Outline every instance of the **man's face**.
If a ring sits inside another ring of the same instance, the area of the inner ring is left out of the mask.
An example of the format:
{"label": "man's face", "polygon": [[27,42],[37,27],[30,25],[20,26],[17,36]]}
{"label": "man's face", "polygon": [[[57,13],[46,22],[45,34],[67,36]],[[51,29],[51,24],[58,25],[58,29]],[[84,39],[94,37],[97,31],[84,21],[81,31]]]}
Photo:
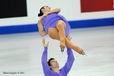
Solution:
{"label": "man's face", "polygon": [[50,63],[51,64],[50,68],[59,68],[59,66],[58,62],[54,59],[55,60],[51,60]]}

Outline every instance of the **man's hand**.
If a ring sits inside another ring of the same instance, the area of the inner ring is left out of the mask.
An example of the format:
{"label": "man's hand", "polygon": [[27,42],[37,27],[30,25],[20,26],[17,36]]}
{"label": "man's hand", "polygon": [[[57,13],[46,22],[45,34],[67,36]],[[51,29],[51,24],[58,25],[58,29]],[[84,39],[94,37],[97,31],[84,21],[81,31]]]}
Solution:
{"label": "man's hand", "polygon": [[44,47],[48,47],[49,43],[48,41],[46,45],[45,43],[45,39],[43,37],[42,42]]}

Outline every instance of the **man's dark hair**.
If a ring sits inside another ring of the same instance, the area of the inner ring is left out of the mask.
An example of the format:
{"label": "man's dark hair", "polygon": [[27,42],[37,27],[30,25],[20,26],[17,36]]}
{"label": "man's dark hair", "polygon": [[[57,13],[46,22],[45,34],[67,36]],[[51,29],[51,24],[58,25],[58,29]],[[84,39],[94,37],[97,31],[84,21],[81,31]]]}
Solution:
{"label": "man's dark hair", "polygon": [[51,62],[50,64],[51,60],[56,60],[54,58],[50,58],[48,61],[48,65],[51,66]]}

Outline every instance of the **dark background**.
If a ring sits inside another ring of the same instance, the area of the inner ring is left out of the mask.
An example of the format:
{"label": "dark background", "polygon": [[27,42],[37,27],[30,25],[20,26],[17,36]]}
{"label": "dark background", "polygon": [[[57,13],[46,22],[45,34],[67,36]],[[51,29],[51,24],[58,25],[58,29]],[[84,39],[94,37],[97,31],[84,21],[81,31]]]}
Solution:
{"label": "dark background", "polygon": [[20,17],[27,16],[27,7],[26,0],[0,0],[0,18],[7,18],[16,17]]}

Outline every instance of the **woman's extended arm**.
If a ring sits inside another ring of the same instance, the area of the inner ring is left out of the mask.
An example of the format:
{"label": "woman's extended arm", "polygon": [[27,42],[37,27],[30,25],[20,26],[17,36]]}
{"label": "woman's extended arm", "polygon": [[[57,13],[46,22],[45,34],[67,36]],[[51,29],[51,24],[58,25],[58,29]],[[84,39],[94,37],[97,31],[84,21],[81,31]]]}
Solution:
{"label": "woman's extended arm", "polygon": [[37,23],[39,31],[39,32],[41,36],[45,36],[47,34],[43,29],[43,25],[41,20],[38,20],[38,25]]}
{"label": "woman's extended arm", "polygon": [[52,10],[51,11],[44,14],[42,14],[44,15],[39,17],[42,18],[43,18],[52,13],[59,13],[61,11],[60,8],[56,8]]}
{"label": "woman's extended arm", "polygon": [[54,13],[59,13],[61,11],[60,8],[56,8],[52,10],[49,12],[49,14]]}

